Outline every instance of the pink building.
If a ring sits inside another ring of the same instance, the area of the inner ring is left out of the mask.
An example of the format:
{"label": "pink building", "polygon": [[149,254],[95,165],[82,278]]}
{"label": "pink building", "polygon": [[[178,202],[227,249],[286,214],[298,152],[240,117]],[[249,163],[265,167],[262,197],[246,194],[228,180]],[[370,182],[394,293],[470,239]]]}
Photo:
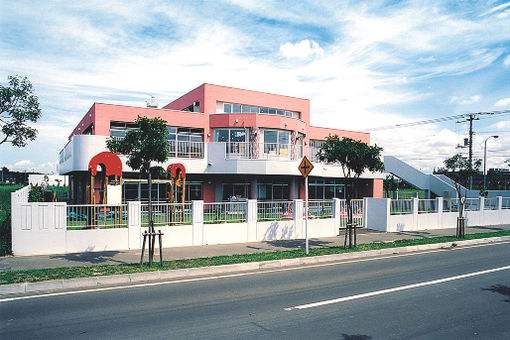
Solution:
{"label": "pink building", "polygon": [[[137,116],[160,117],[167,122],[170,157],[164,167],[171,163],[181,163],[185,165],[187,174],[187,200],[221,201],[246,198],[265,200],[304,198],[304,182],[298,170],[298,164],[305,154],[316,164],[309,178],[309,198],[314,199],[344,198],[345,180],[340,168],[315,162],[317,151],[324,139],[331,133],[369,143],[370,135],[366,133],[310,126],[310,100],[209,84],[203,84],[160,109],[95,103],[81,120],[71,134],[68,143],[60,153],[59,172],[71,176],[71,195],[74,202],[85,203],[89,160],[98,153],[106,150],[106,139],[111,138],[122,138],[129,129],[136,129],[134,122]],[[124,166],[123,198],[127,200],[147,200],[146,180],[139,178],[139,174],[125,165],[125,157],[121,156]],[[382,197],[382,180],[380,174],[365,174],[357,194],[361,197]],[[165,198],[167,189],[164,179],[155,184],[153,197]]]}

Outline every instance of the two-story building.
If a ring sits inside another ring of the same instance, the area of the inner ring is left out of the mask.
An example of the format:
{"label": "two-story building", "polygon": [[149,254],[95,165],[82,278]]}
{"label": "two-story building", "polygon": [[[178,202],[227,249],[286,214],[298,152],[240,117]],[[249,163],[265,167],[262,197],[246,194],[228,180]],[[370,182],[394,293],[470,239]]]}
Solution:
{"label": "two-story building", "polygon": [[[60,153],[59,172],[70,176],[71,198],[75,203],[84,203],[86,199],[86,186],[89,178],[88,165],[91,158],[100,152],[106,151],[106,139],[111,138],[123,138],[127,131],[138,128],[134,122],[138,116],[159,117],[167,122],[170,157],[164,167],[171,163],[182,163],[186,168],[186,200],[225,201],[234,198],[249,198],[263,200],[274,200],[304,198],[304,181],[298,170],[298,166],[304,154],[308,156],[315,166],[309,177],[309,199],[344,198],[346,182],[340,167],[315,162],[317,150],[328,135],[336,134],[369,143],[371,136],[367,133],[310,126],[310,101],[305,99],[209,84],[203,84],[160,109],[152,107],[140,107],[95,103],[77,125],[69,137],[69,141]],[[147,179],[140,178],[140,174],[125,165],[126,157],[120,156],[124,166],[123,196],[125,200],[148,200]],[[382,197],[382,174],[363,174],[356,195],[362,197]],[[152,196],[164,200],[167,190],[167,181],[161,180],[155,183]]]}

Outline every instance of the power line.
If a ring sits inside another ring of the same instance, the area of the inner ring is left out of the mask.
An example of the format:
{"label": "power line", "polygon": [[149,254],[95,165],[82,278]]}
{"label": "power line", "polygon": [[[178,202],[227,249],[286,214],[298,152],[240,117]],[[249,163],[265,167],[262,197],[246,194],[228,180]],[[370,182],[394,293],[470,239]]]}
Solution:
{"label": "power line", "polygon": [[[500,111],[493,111],[481,112],[462,114],[432,119],[414,122],[386,126],[366,129],[364,131],[370,132],[374,131],[378,131],[392,129],[410,127],[422,125],[438,123],[447,121],[465,119],[469,119],[469,117],[474,116],[489,115],[493,116],[506,114],[510,114],[510,110],[504,110]],[[484,119],[495,118],[493,117],[486,117]]]}

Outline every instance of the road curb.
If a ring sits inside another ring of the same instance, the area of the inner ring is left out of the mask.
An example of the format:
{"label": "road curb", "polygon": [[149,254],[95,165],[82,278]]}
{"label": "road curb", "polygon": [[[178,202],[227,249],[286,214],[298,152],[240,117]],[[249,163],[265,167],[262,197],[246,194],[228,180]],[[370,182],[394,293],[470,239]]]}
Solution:
{"label": "road curb", "polygon": [[125,284],[143,283],[145,282],[188,278],[211,275],[222,275],[236,273],[295,267],[307,265],[341,261],[387,255],[402,254],[426,250],[443,249],[473,245],[497,243],[510,240],[510,235],[488,238],[440,243],[375,250],[299,258],[235,264],[161,271],[79,278],[20,283],[0,285],[0,296],[48,291],[54,291],[72,289],[101,287]]}

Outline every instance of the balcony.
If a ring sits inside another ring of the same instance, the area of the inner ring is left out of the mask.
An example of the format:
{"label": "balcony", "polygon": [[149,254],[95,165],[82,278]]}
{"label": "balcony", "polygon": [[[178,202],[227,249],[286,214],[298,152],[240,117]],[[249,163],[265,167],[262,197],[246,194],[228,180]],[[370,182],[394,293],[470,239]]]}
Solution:
{"label": "balcony", "polygon": [[284,144],[276,143],[260,143],[238,142],[225,143],[225,159],[259,159],[282,160],[293,160],[293,161],[301,159],[303,154],[303,149],[301,145]]}

